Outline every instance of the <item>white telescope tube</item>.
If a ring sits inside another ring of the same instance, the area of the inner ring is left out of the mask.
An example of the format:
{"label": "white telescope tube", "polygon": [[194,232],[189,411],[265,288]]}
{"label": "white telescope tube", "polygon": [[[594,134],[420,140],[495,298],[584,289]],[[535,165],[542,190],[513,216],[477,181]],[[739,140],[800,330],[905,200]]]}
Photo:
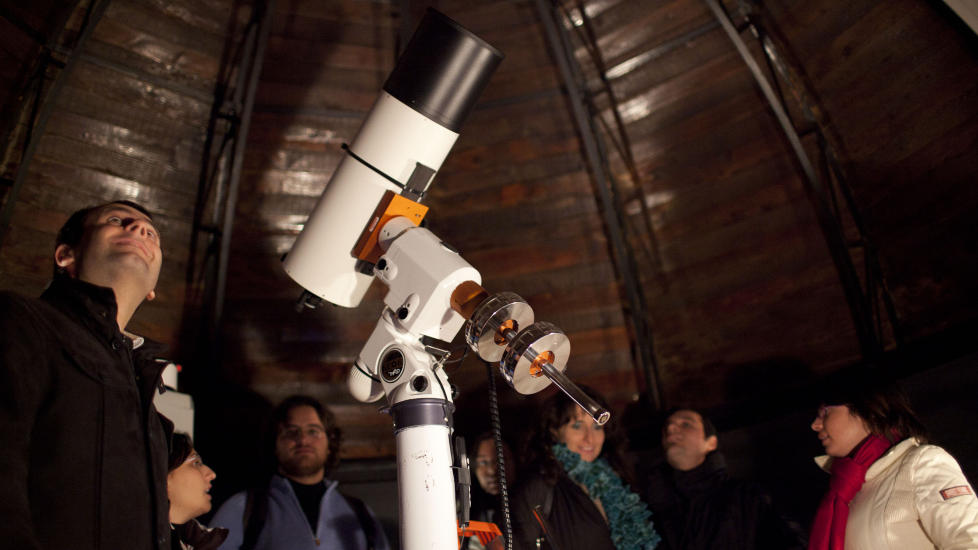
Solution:
{"label": "white telescope tube", "polygon": [[403,548],[420,549],[457,550],[457,540],[454,480],[449,442],[449,430],[447,426],[427,425],[407,428],[397,433],[396,442],[398,465],[398,483],[400,518],[400,537]]}
{"label": "white telescope tube", "polygon": [[[348,154],[341,162],[283,264],[285,271],[306,290],[334,304],[346,307],[357,307],[374,277],[356,270],[356,260],[351,251],[386,190],[401,192],[399,187]],[[458,135],[412,109],[386,92],[382,92],[350,148],[351,152],[381,171],[403,183],[408,180],[418,163],[437,171],[452,147]]]}

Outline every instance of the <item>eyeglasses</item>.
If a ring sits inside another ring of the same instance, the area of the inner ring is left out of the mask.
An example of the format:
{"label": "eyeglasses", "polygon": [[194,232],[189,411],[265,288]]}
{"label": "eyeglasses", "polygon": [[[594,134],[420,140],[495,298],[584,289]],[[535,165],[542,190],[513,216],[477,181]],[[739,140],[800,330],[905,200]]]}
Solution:
{"label": "eyeglasses", "polygon": [[304,428],[296,426],[283,428],[279,433],[279,438],[282,438],[296,440],[300,439],[304,436],[313,439],[321,439],[326,437],[326,433],[323,427],[317,426],[309,426]]}

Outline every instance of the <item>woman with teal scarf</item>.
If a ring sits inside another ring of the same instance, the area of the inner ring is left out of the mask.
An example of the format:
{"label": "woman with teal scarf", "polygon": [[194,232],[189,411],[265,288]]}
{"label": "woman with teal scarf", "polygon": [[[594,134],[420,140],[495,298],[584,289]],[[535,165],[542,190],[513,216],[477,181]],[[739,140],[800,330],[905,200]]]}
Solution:
{"label": "woman with teal scarf", "polygon": [[[618,430],[615,416],[606,426],[599,426],[576,405],[560,392],[545,403],[538,416],[538,424],[522,456],[527,465],[520,477],[521,483],[516,487],[512,500],[515,550],[550,548],[556,550],[653,550],[661,539],[653,528],[651,513],[628,484],[630,480],[622,454],[624,442]],[[605,400],[594,390],[584,387],[585,392],[607,408]],[[535,517],[534,511],[543,518],[547,533]]]}

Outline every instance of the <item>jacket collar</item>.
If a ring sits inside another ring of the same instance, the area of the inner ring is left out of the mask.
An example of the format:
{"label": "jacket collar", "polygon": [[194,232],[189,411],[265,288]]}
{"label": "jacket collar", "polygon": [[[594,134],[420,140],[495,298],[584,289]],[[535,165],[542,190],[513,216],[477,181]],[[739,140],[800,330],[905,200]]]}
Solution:
{"label": "jacket collar", "polygon": [[[903,457],[909,450],[922,444],[917,438],[907,438],[892,447],[871,465],[866,474],[865,478],[867,481],[872,479],[878,475],[892,464]],[[814,458],[814,460],[819,467],[830,474],[834,457],[827,455],[822,455]]]}
{"label": "jacket collar", "polygon": [[[287,478],[279,473],[275,473],[272,477],[272,485],[278,487],[278,489],[294,494],[294,492],[288,478]],[[324,478],[322,482],[326,487],[326,493],[329,493],[330,491],[335,489],[338,484],[338,480],[332,480]]]}
{"label": "jacket collar", "polygon": [[40,297],[50,303],[91,330],[102,339],[110,340],[120,333],[117,321],[117,315],[118,309],[114,292],[111,288],[98,286],[81,280],[57,274]]}
{"label": "jacket collar", "polygon": [[726,476],[726,468],[724,456],[718,451],[713,451],[707,454],[703,463],[689,471],[681,471],[673,468],[666,463],[665,466],[670,469],[677,488],[683,492],[694,492],[700,490],[712,488],[718,481],[722,481]]}
{"label": "jacket collar", "polygon": [[153,368],[152,372],[143,373],[151,379],[155,379],[165,366],[165,362],[159,365],[154,365],[155,359],[162,356],[166,350],[166,346],[162,344],[126,331],[120,331],[117,322],[117,305],[113,289],[92,284],[84,281],[59,274],[55,276],[41,296],[43,300],[51,304],[90,330],[99,338],[108,343],[121,334],[127,338],[138,359],[146,358],[145,362]]}

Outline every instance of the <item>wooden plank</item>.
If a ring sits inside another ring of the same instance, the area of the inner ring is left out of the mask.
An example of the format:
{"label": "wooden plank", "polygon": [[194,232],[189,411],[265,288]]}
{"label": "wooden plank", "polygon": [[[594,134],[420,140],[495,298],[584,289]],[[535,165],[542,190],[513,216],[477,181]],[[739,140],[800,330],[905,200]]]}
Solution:
{"label": "wooden plank", "polygon": [[165,189],[169,191],[182,193],[189,200],[196,192],[197,174],[171,165],[162,165],[101,148],[93,145],[64,138],[54,135],[44,135],[38,147],[38,158],[65,165],[82,167],[98,172],[112,174],[129,181],[139,182],[139,185]]}
{"label": "wooden plank", "polygon": [[[142,3],[122,1],[110,3],[103,20],[115,23],[106,28],[108,35],[101,35],[101,28],[96,28],[103,40],[123,31],[122,24],[138,34],[123,38],[121,34],[116,37],[136,52],[145,47],[144,54],[155,51],[159,53],[187,49],[205,53],[208,57],[219,58],[224,47],[223,30],[215,32],[215,28],[220,29],[221,20],[204,23],[201,28],[193,25],[203,21],[199,18],[180,17],[179,10],[167,10],[159,11],[151,3]],[[149,37],[155,37],[159,46],[150,44]],[[155,56],[151,53],[147,57],[153,58]]]}
{"label": "wooden plank", "polygon": [[[201,95],[209,96],[213,93],[214,83],[218,76],[220,58],[187,50],[180,51],[174,44],[145,43],[140,49],[133,48],[121,38],[134,42],[142,41],[143,37],[130,37],[125,34],[135,34],[127,28],[114,29],[108,21],[99,26],[105,28],[104,32],[92,37],[86,45],[84,55],[90,61],[94,59],[125,66],[131,71],[154,76],[165,81],[199,90]],[[166,53],[172,49],[178,50],[167,57]]]}
{"label": "wooden plank", "polygon": [[363,117],[354,118],[319,116],[285,113],[254,112],[252,122],[248,137],[249,155],[254,153],[254,149],[266,149],[277,145],[303,147],[315,151],[326,151],[341,156],[340,144],[351,141],[362,122]]}
{"label": "wooden plank", "polygon": [[691,0],[674,0],[667,2],[636,1],[632,2],[621,2],[594,19],[593,23],[603,57],[608,61],[608,66],[612,66],[638,52],[672,40],[711,20],[708,9],[704,3]]}
{"label": "wooden plank", "polygon": [[381,3],[366,3],[353,0],[346,0],[338,2],[321,2],[317,0],[294,0],[288,3],[276,3],[275,12],[276,17],[296,15],[309,18],[343,22],[347,21],[358,24],[366,24],[381,29],[395,27],[398,23],[392,12],[392,8]]}
{"label": "wooden plank", "polygon": [[57,100],[57,108],[139,130],[146,135],[163,134],[174,131],[181,135],[188,129],[205,129],[209,118],[209,106],[194,99],[168,90],[158,89],[125,75],[82,62]]}
{"label": "wooden plank", "polygon": [[[227,35],[227,28],[233,20],[240,28],[250,16],[250,7],[239,5],[228,0],[149,0],[143,4],[151,4],[156,12],[161,13],[172,20],[177,20],[189,27],[199,29],[213,35],[222,36]],[[233,15],[229,13],[234,8],[238,9]]]}
{"label": "wooden plank", "polygon": [[283,106],[288,108],[305,107],[322,109],[352,110],[367,113],[373,105],[380,89],[372,86],[368,88],[358,89],[354,86],[346,87],[342,81],[336,81],[323,85],[314,85],[264,82],[259,86],[256,96],[256,102],[265,109]]}
{"label": "wooden plank", "polygon": [[388,22],[388,18],[382,16],[359,20],[347,18],[324,19],[297,12],[285,13],[277,12],[271,21],[270,34],[305,41],[372,47],[393,52],[396,38],[397,27]]}
{"label": "wooden plank", "polygon": [[268,60],[302,60],[306,63],[345,69],[358,69],[366,71],[387,72],[394,66],[393,52],[388,48],[339,43],[332,43],[298,39],[280,36],[269,36],[266,55]]}
{"label": "wooden plank", "polygon": [[[687,43],[685,47],[671,51],[610,80],[615,94],[619,101],[635,96],[641,91],[667,84],[676,79],[682,80],[692,78],[687,73],[701,69],[705,65],[735,55],[732,45],[727,37],[718,29],[702,35]],[[597,99],[603,108],[606,97],[601,94]],[[697,86],[691,91],[702,92],[710,88]],[[596,89],[597,83],[591,83]]]}

